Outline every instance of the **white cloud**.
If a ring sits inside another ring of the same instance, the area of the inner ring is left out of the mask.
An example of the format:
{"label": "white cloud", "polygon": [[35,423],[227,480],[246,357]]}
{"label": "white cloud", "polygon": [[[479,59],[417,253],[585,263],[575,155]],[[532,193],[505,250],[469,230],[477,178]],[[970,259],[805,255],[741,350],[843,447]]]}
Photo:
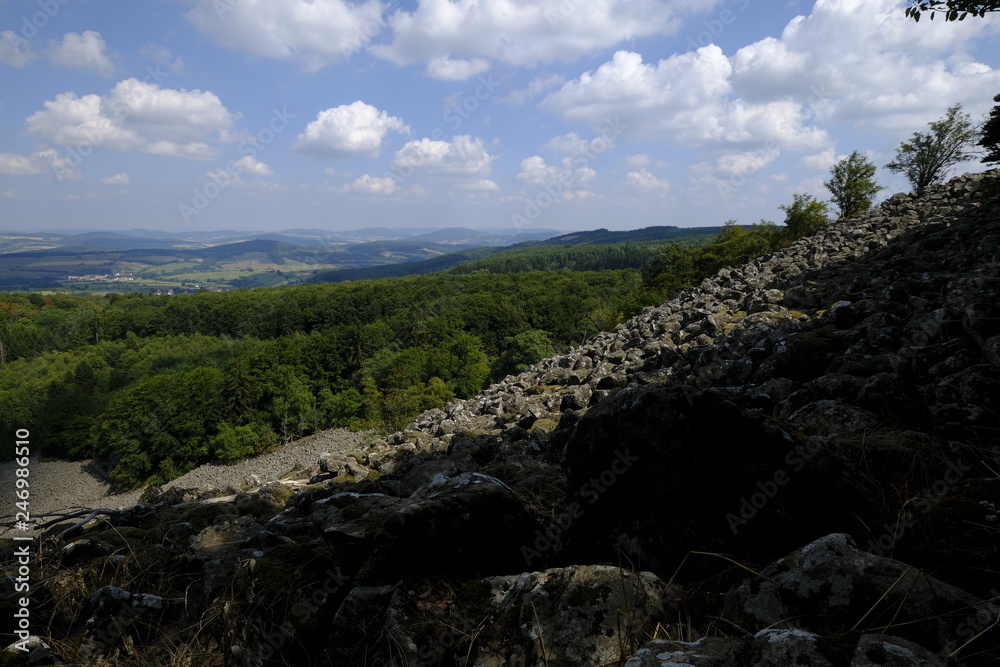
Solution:
{"label": "white cloud", "polygon": [[30,116],[25,123],[25,130],[32,136],[58,145],[89,148],[104,147],[121,152],[137,150],[153,154],[183,157],[190,159],[211,159],[216,151],[203,141],[213,132],[223,133],[231,127],[238,117],[227,110],[216,95],[210,92],[168,89],[132,78],[119,82],[106,97],[92,94],[79,97],[73,92],[63,93],[44,103],[45,109]]}
{"label": "white cloud", "polygon": [[432,58],[427,65],[426,71],[428,76],[435,79],[450,81],[462,81],[482,73],[490,69],[491,65],[487,60],[480,58],[474,58],[469,60],[461,59],[452,59],[446,56]]}
{"label": "white cloud", "polygon": [[367,45],[384,27],[383,12],[392,8],[390,4],[374,0],[358,3],[340,0],[242,0],[238,2],[213,0],[186,0],[195,7],[186,16],[201,32],[225,47],[272,59],[299,61],[307,71],[316,71],[330,64],[344,61]]}
{"label": "white cloud", "polygon": [[351,183],[340,187],[335,187],[331,189],[333,192],[346,193],[350,192],[380,196],[388,196],[398,193],[399,189],[395,181],[390,177],[374,177],[368,174],[364,174]]}
{"label": "white cloud", "polygon": [[619,116],[628,127],[624,138],[660,140],[705,149],[746,151],[763,147],[823,154],[834,147],[827,125],[842,124],[904,137],[942,114],[947,106],[960,101],[975,118],[989,110],[989,101],[1000,86],[1000,72],[974,58],[970,46],[998,32],[999,22],[989,19],[952,23],[922,21],[919,25],[904,16],[898,0],[818,0],[807,15],[792,19],[780,34],[744,46],[729,57],[716,44],[654,62],[644,62],[639,54],[622,50],[594,70],[583,73],[546,96],[540,106],[566,120],[597,125]]}
{"label": "white cloud", "polygon": [[659,138],[670,135],[680,140],[691,141],[710,137],[723,111],[724,96],[729,92],[730,63],[719,48],[713,45],[689,53],[673,56],[654,65],[644,64],[640,54],[626,51],[618,51],[610,61],[566,84],[543,100],[542,107],[572,121],[584,121],[596,126],[619,115],[629,127],[629,132]]}
{"label": "white cloud", "polygon": [[522,160],[516,179],[525,183],[548,185],[559,183],[565,188],[579,189],[584,187],[596,177],[596,171],[588,167],[582,166],[576,166],[574,158],[564,157],[559,165],[549,165],[541,156],[533,156]]}
{"label": "white cloud", "polygon": [[800,159],[799,166],[806,169],[823,170],[829,170],[838,160],[836,154],[833,148],[829,148],[819,153],[804,156]]}
{"label": "white cloud", "polygon": [[492,192],[499,191],[499,186],[494,181],[487,179],[481,179],[476,181],[465,183],[461,183],[456,186],[458,189],[474,191]]}
{"label": "white cloud", "polygon": [[568,120],[588,122],[595,126],[614,118],[621,118],[627,136],[670,140],[689,145],[774,142],[784,146],[816,146],[828,141],[824,131],[804,126],[805,119],[798,104],[783,100],[758,103],[731,97],[732,64],[717,46],[710,45],[693,52],[672,56],[653,65],[644,63],[638,53],[618,51],[610,61],[570,82],[543,100],[542,106]]}
{"label": "white cloud", "polygon": [[202,142],[196,142],[180,143],[166,140],[160,141],[152,142],[145,146],[143,150],[148,154],[172,157],[177,157],[194,160],[209,160],[216,156],[216,151],[210,146]]}
{"label": "white cloud", "polygon": [[235,166],[239,171],[236,173],[246,173],[253,176],[264,177],[273,175],[273,170],[267,165],[250,155],[245,155],[235,162]]}
{"label": "white cloud", "polygon": [[482,58],[519,66],[532,66],[557,61],[570,62],[582,56],[624,41],[648,36],[674,34],[681,25],[677,12],[714,5],[718,1],[697,3],[692,0],[605,0],[599,3],[568,0],[494,0],[490,2],[471,0],[421,0],[414,11],[396,11],[388,20],[393,33],[391,44],[374,44],[368,49],[376,55],[401,65],[432,61],[438,58]]}
{"label": "white cloud", "polygon": [[354,154],[374,157],[379,154],[382,143],[389,131],[408,133],[409,129],[402,120],[361,101],[357,101],[349,105],[343,105],[320,112],[316,120],[310,123],[299,137],[293,147],[297,150],[320,158],[341,156]]}
{"label": "white cloud", "polygon": [[50,58],[52,63],[63,66],[88,69],[103,76],[110,76],[115,71],[115,67],[106,53],[106,43],[98,32],[88,30],[81,34],[75,33],[69,33],[65,34],[61,43],[53,43],[50,52]]}
{"label": "white cloud", "polygon": [[781,152],[775,147],[767,147],[754,151],[731,153],[721,156],[717,162],[717,170],[727,176],[749,176],[767,167],[777,159]]}
{"label": "white cloud", "polygon": [[68,158],[63,157],[55,150],[49,149],[37,152],[29,156],[9,153],[0,153],[0,175],[20,176],[27,175],[38,175],[51,171],[61,180],[78,180],[81,176]]}
{"label": "white cloud", "polygon": [[103,184],[112,185],[130,185],[131,180],[128,174],[124,172],[121,172],[110,177],[104,178],[99,181]]}
{"label": "white cloud", "polygon": [[20,37],[15,31],[11,30],[0,31],[0,62],[18,68],[24,66],[37,57],[35,53],[32,49],[29,42]]}
{"label": "white cloud", "polygon": [[647,170],[644,169],[639,171],[627,172],[625,182],[628,187],[639,192],[663,195],[669,192],[671,185],[668,181],[659,179]]}
{"label": "white cloud", "polygon": [[898,0],[827,0],[815,3],[809,16],[800,16],[788,23],[779,39],[769,38],[740,49],[733,58],[734,72],[732,79],[734,93],[747,100],[787,98],[801,104],[818,120],[870,125],[873,129],[908,132],[918,128],[956,102],[985,111],[1000,82],[1000,73],[973,58],[967,46],[997,33],[997,22],[989,19],[951,23],[923,21],[916,23],[904,16]]}
{"label": "white cloud", "polygon": [[36,157],[9,153],[0,153],[0,175],[11,175],[15,176],[28,175],[38,175],[45,171],[43,162]]}
{"label": "white cloud", "polygon": [[421,173],[433,176],[471,178],[478,180],[490,174],[491,164],[495,157],[487,152],[482,139],[464,135],[456,135],[451,142],[437,141],[426,138],[409,142],[395,154],[390,167],[390,171],[405,178],[414,173]]}
{"label": "white cloud", "polygon": [[626,164],[631,167],[641,169],[647,168],[653,164],[653,159],[649,154],[643,153],[631,155],[626,157]]}

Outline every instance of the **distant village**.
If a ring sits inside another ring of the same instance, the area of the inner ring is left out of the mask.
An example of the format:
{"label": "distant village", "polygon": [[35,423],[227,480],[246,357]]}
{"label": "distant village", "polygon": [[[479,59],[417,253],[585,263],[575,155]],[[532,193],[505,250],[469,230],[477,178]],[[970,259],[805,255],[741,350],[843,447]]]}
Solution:
{"label": "distant village", "polygon": [[[117,273],[109,274],[69,275],[62,283],[101,282],[128,282],[135,281],[136,277],[130,273]],[[176,293],[190,293],[205,290],[213,292],[224,292],[229,290],[214,286],[202,286],[198,284],[194,284],[187,287],[159,289],[154,289],[150,293],[154,295],[172,295]]]}
{"label": "distant village", "polygon": [[87,282],[110,281],[131,281],[135,280],[134,275],[127,273],[116,273],[113,275],[108,274],[102,275],[94,274],[90,275],[72,276],[74,275],[67,276],[66,282]]}

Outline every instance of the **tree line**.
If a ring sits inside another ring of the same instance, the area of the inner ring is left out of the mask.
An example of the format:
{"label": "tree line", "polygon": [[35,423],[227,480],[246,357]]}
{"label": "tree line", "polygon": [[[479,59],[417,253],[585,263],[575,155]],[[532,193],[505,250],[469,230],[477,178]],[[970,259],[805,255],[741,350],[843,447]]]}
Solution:
{"label": "tree line", "polygon": [[210,460],[235,461],[320,429],[332,427],[398,429],[423,410],[474,394],[487,384],[615,324],[651,301],[636,270],[591,272],[555,271],[507,275],[425,276],[371,281],[162,296],[117,294],[87,297],[32,294],[0,294],[0,419],[5,429],[30,428],[42,445],[44,457],[101,458],[113,462],[112,478],[118,489],[166,481]]}

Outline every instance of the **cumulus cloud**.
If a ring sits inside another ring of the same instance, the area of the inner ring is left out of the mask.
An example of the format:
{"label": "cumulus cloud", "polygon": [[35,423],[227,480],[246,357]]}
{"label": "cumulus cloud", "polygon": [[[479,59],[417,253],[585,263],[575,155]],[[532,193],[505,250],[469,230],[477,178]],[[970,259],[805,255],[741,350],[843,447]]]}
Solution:
{"label": "cumulus cloud", "polygon": [[50,149],[36,152],[30,155],[24,155],[9,153],[0,153],[0,175],[20,176],[41,174],[52,171],[60,180],[78,180],[80,176],[79,172],[71,165],[71,161],[54,150]]}
{"label": "cumulus cloud", "polygon": [[663,195],[668,193],[671,187],[669,182],[658,178],[647,170],[644,169],[639,171],[627,172],[625,182],[630,189],[643,193]]}
{"label": "cumulus cloud", "polygon": [[147,153],[195,159],[211,159],[216,151],[204,142],[211,133],[228,131],[238,117],[227,110],[216,95],[210,92],[168,89],[132,78],[119,82],[107,96],[92,94],[79,97],[73,92],[62,93],[44,103],[44,109],[30,116],[25,123],[25,130],[34,137],[57,145],[90,148],[104,147],[121,152],[139,150]]}
{"label": "cumulus cloud", "polygon": [[112,176],[104,178],[99,181],[103,184],[112,185],[130,185],[131,180],[128,174],[124,172],[121,172]]}
{"label": "cumulus cloud", "polygon": [[242,0],[238,2],[220,2],[216,0],[187,0],[194,8],[185,15],[200,31],[221,45],[257,56],[280,60],[296,60],[308,71],[315,71],[333,63],[341,62],[368,45],[386,26],[382,14],[393,6],[376,0],[356,3],[339,0]]}
{"label": "cumulus cloud", "polygon": [[403,177],[418,173],[441,177],[455,177],[480,179],[490,174],[491,164],[495,157],[487,152],[483,140],[466,135],[457,135],[450,141],[437,141],[426,138],[409,142],[395,154],[389,170]]}
{"label": "cumulus cloud", "polygon": [[596,177],[596,171],[586,166],[577,166],[575,160],[570,157],[564,157],[558,165],[549,165],[541,156],[532,156],[522,160],[519,171],[516,176],[517,180],[529,184],[538,184],[542,185],[560,183],[563,187],[578,189],[583,188]]}
{"label": "cumulus cloud", "polygon": [[641,169],[649,167],[653,164],[653,158],[648,154],[642,153],[627,156],[625,161],[628,166]]}
{"label": "cumulus cloud", "polygon": [[446,56],[433,58],[427,65],[426,72],[429,77],[436,79],[450,81],[462,81],[478,75],[490,69],[490,62],[482,58],[464,59],[453,59]]}
{"label": "cumulus cloud", "polygon": [[779,35],[759,40],[727,55],[715,44],[654,62],[644,62],[640,54],[621,50],[605,63],[567,82],[544,98],[541,107],[569,121],[599,124],[618,116],[627,125],[626,138],[653,139],[715,151],[750,150],[764,147],[824,154],[834,145],[826,128],[832,124],[847,124],[905,136],[941,114],[947,106],[961,101],[974,116],[987,112],[992,96],[1000,86],[1000,72],[976,60],[968,46],[997,32],[997,21],[986,20],[950,24],[923,22],[916,24],[901,13],[898,0],[826,0],[815,3],[809,14],[792,19]]}
{"label": "cumulus cloud", "polygon": [[802,168],[818,170],[829,170],[838,160],[834,148],[830,148],[815,154],[806,155],[801,158],[799,164]]}
{"label": "cumulus cloud", "polygon": [[778,157],[780,153],[777,147],[772,146],[753,151],[726,154],[720,157],[717,162],[717,170],[727,176],[748,176],[765,168],[774,162]]}
{"label": "cumulus cloud", "polygon": [[45,171],[43,161],[36,156],[27,156],[18,154],[6,153],[0,153],[0,175],[11,175],[15,176],[30,175],[38,175]]}
{"label": "cumulus cloud", "polygon": [[733,93],[746,100],[786,98],[802,105],[805,112],[821,121],[860,123],[882,130],[916,129],[957,101],[985,108],[1000,83],[1000,73],[971,56],[967,46],[998,31],[995,20],[953,23],[923,21],[917,24],[905,17],[897,0],[832,0],[815,3],[809,16],[800,16],[789,22],[779,38],[768,38],[742,48],[733,56]]}
{"label": "cumulus cloud", "polygon": [[29,42],[20,37],[15,31],[11,30],[0,31],[0,62],[17,68],[25,66],[38,56],[31,47]]}
{"label": "cumulus cloud", "polygon": [[272,176],[274,172],[269,166],[250,155],[246,155],[237,160],[234,166],[236,167],[239,173],[245,173],[254,176],[263,177]]}
{"label": "cumulus cloud", "polygon": [[557,61],[570,62],[581,56],[628,40],[655,35],[674,34],[681,25],[678,13],[707,5],[689,0],[608,0],[601,2],[590,2],[559,0],[498,0],[494,2],[435,0],[421,0],[413,11],[396,11],[388,20],[393,35],[390,44],[373,44],[369,50],[376,55],[401,65],[432,61],[438,58],[481,58],[519,66],[532,66]]}
{"label": "cumulus cloud", "polygon": [[320,112],[315,120],[309,124],[293,146],[295,149],[318,158],[325,158],[349,155],[363,155],[375,157],[379,154],[382,143],[389,131],[409,133],[409,127],[402,120],[361,101],[357,101],[348,105],[343,105]]}
{"label": "cumulus cloud", "polygon": [[494,181],[487,179],[482,179],[474,181],[457,184],[457,189],[472,191],[489,192],[494,192],[499,191],[499,186]]}
{"label": "cumulus cloud", "polygon": [[342,193],[356,193],[380,196],[386,196],[393,195],[399,192],[399,188],[395,181],[390,177],[375,177],[368,174],[364,174],[352,182],[340,187],[335,187],[331,189],[333,192]]}
{"label": "cumulus cloud", "polygon": [[106,44],[100,33],[93,31],[86,31],[81,34],[75,33],[68,33],[64,35],[62,42],[57,43],[53,42],[50,51],[50,58],[52,63],[62,66],[87,69],[103,76],[111,76],[116,69],[106,53]]}
{"label": "cumulus cloud", "polygon": [[828,141],[825,132],[819,129],[806,127],[800,106],[794,102],[782,100],[757,103],[731,96],[732,65],[718,46],[710,45],[693,52],[672,56],[655,64],[644,63],[639,53],[618,51],[610,61],[570,82],[544,99],[541,106],[569,120],[588,122],[596,126],[613,118],[621,118],[627,136],[666,139],[685,144],[730,143],[772,141],[785,146],[818,146]]}

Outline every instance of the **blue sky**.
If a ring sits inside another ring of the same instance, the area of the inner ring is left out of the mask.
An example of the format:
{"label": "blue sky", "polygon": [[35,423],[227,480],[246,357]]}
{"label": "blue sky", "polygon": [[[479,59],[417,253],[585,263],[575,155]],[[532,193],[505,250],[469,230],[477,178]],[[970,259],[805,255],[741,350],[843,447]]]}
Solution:
{"label": "blue sky", "polygon": [[[370,226],[581,229],[719,225],[729,219],[780,221],[795,192],[829,198],[823,184],[833,163],[857,148],[881,167],[892,159],[897,144],[957,103],[981,121],[1000,92],[1000,16],[954,23],[906,20],[902,0],[819,0],[815,3],[748,0],[156,0],[0,0],[0,231],[99,229],[213,230],[352,229]],[[884,196],[908,189],[905,179],[879,168]],[[972,162],[958,171],[984,169]]]}

